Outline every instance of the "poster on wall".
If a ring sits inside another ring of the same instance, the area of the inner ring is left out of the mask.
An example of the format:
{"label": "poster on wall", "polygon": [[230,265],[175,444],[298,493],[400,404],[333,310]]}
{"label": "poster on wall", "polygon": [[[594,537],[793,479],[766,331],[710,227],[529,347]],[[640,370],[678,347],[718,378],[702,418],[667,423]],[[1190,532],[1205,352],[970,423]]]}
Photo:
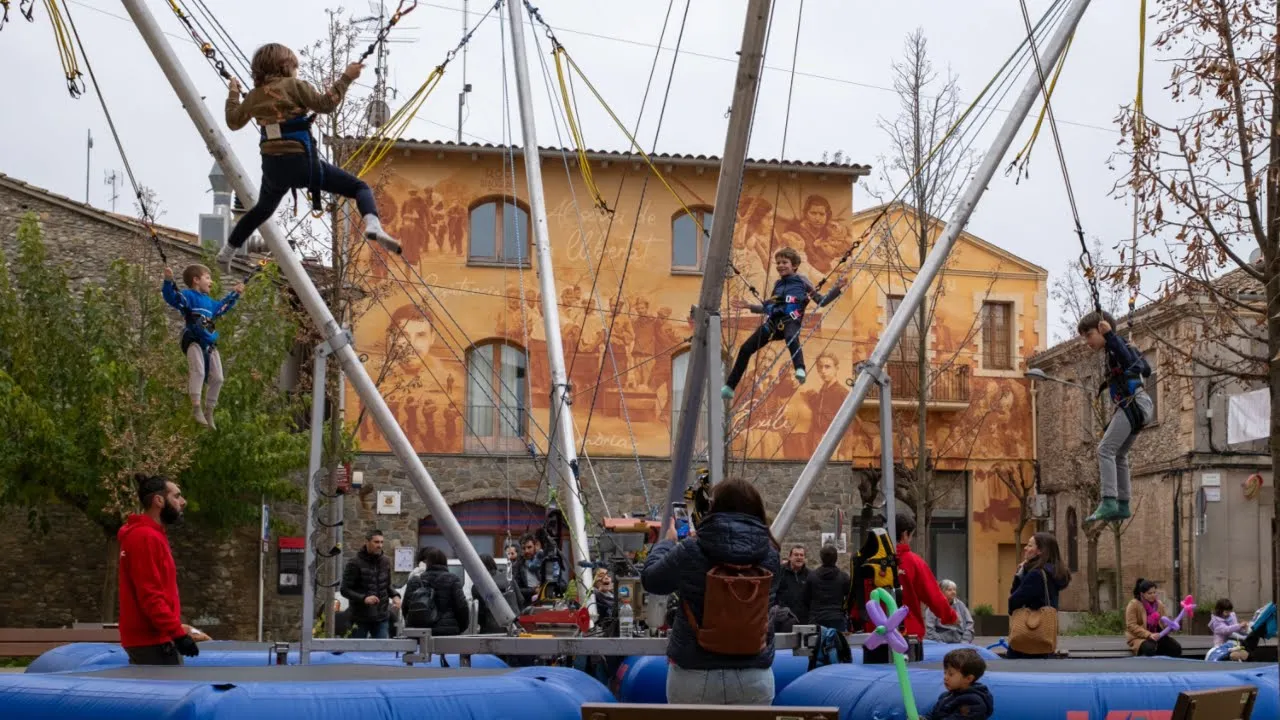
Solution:
{"label": "poster on wall", "polygon": [[279,537],[277,550],[278,554],[277,562],[278,574],[277,593],[281,595],[302,595],[302,580],[305,558],[305,537]]}
{"label": "poster on wall", "polygon": [[410,572],[413,568],[414,562],[414,548],[410,547],[396,547],[394,557],[394,572]]}
{"label": "poster on wall", "polygon": [[838,553],[847,553],[847,533],[841,533],[837,542],[835,533],[821,533],[821,539],[820,546],[824,546],[828,544],[834,545],[837,549]]}

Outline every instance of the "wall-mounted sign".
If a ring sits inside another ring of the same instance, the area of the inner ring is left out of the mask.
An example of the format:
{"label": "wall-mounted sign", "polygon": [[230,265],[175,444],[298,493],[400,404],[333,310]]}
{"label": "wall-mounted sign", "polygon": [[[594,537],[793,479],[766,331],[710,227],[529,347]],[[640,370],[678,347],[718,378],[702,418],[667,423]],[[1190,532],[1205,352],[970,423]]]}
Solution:
{"label": "wall-mounted sign", "polygon": [[414,561],[414,547],[396,547],[394,557],[394,572],[409,572],[413,569]]}
{"label": "wall-mounted sign", "polygon": [[389,490],[378,491],[377,498],[377,514],[399,515],[401,511],[401,491]]}
{"label": "wall-mounted sign", "polygon": [[277,593],[283,595],[301,595],[303,591],[302,582],[305,559],[305,537],[279,537],[278,542],[278,576]]}

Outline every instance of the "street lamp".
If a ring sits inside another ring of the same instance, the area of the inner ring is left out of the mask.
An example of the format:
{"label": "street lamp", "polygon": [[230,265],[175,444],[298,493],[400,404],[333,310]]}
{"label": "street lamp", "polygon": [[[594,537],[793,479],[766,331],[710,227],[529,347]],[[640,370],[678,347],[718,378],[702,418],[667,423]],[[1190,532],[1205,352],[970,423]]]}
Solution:
{"label": "street lamp", "polygon": [[1087,387],[1075,382],[1055,377],[1049,375],[1039,368],[1033,368],[1024,372],[1024,378],[1034,381],[1042,381],[1053,382],[1077,388],[1087,393],[1091,392]]}

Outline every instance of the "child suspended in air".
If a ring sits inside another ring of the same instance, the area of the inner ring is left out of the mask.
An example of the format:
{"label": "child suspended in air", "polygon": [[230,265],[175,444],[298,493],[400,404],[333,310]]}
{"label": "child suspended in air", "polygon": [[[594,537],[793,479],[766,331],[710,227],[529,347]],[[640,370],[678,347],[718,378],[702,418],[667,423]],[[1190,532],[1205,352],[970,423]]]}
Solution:
{"label": "child suspended in air", "polygon": [[811,299],[820,307],[826,306],[839,297],[847,282],[844,278],[838,279],[826,295],[819,294],[808,278],[798,273],[800,254],[792,248],[783,248],[774,254],[776,270],[779,276],[774,286],[772,296],[761,305],[755,305],[740,300],[733,303],[733,307],[765,315],[765,321],[743,344],[721,393],[725,399],[731,400],[752,356],[771,341],[783,339],[791,355],[796,380],[801,384],[805,381],[806,373],[800,339],[804,310]]}
{"label": "child suspended in air", "polygon": [[193,264],[183,270],[183,279],[187,289],[179,290],[174,282],[172,270],[165,267],[162,294],[167,303],[182,313],[185,325],[181,340],[181,346],[188,362],[188,392],[192,402],[196,422],[215,430],[214,411],[224,377],[217,346],[218,334],[215,328],[215,321],[234,307],[244,289],[243,283],[237,283],[232,292],[220,300],[215,300],[208,294],[212,284],[211,272],[204,265]]}
{"label": "child suspended in air", "polygon": [[1151,376],[1151,368],[1142,355],[1124,339],[1114,332],[1115,320],[1109,313],[1094,311],[1078,322],[1078,331],[1092,350],[1105,350],[1106,368],[1105,385],[1116,407],[1098,448],[1102,500],[1094,513],[1085,520],[1085,524],[1120,521],[1131,517],[1130,502],[1131,481],[1128,455],[1140,429],[1152,420],[1154,405],[1144,386],[1144,380]]}
{"label": "child suspended in air", "polygon": [[238,130],[254,119],[260,127],[263,175],[257,204],[246,212],[236,225],[217,257],[218,263],[228,263],[253,232],[273,214],[286,193],[302,188],[307,190],[314,210],[320,210],[320,191],[354,199],[364,222],[364,235],[394,253],[401,253],[401,245],[383,230],[372,191],[365,182],[320,158],[311,130],[312,113],[331,113],[337,109],[350,85],[361,73],[363,64],[351,63],[327,92],[321,93],[308,83],[297,78],[298,60],[293,51],[281,44],[271,43],[257,49],[251,63],[254,87],[241,102],[241,86],[237,80],[231,79],[225,109],[226,121],[231,130]]}

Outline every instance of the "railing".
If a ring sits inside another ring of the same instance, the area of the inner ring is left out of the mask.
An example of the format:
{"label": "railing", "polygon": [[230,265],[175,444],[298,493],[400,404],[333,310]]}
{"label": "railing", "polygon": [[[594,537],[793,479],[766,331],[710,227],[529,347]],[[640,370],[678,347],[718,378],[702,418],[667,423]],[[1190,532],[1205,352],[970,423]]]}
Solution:
{"label": "railing", "polygon": [[[928,403],[941,403],[964,404],[970,402],[970,366],[954,364],[945,365],[931,363],[928,368]],[[904,361],[889,361],[884,368],[892,381],[892,396],[895,402],[903,402],[916,399],[919,395],[919,363]],[[879,387],[873,384],[870,397],[879,398]]]}

